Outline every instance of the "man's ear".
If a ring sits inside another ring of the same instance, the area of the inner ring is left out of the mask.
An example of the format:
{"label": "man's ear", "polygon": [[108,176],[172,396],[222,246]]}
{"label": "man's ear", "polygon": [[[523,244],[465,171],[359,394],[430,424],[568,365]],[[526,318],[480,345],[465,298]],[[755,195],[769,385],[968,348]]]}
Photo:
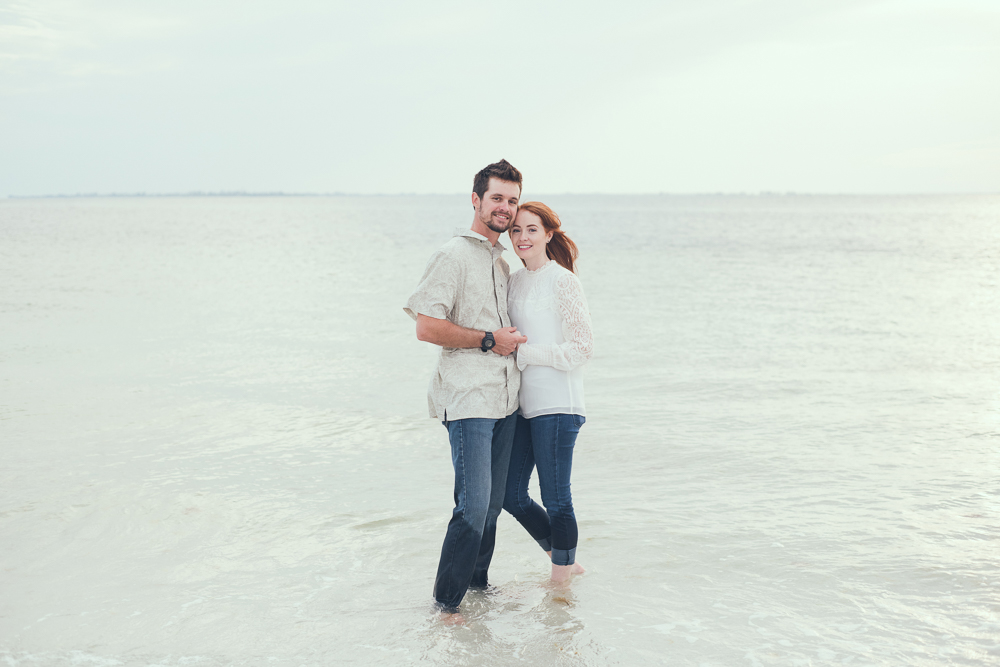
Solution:
{"label": "man's ear", "polygon": [[480,199],[477,193],[473,191],[471,198],[472,204],[474,208],[474,209],[478,209],[480,204]]}

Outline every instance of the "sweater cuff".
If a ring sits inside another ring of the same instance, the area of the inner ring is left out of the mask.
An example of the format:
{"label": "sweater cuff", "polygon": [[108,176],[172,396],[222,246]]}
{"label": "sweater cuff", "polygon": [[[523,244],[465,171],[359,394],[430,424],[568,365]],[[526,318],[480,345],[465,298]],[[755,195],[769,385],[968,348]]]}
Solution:
{"label": "sweater cuff", "polygon": [[529,345],[527,344],[522,344],[517,348],[516,359],[516,364],[519,371],[523,371],[529,364],[531,354],[528,349]]}

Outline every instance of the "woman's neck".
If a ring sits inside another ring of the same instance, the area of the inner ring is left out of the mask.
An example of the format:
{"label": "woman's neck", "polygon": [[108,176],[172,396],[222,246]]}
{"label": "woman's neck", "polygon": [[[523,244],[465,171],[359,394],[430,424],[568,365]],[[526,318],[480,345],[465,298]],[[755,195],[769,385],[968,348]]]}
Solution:
{"label": "woman's neck", "polygon": [[544,254],[525,260],[525,267],[530,271],[536,271],[541,268],[551,260]]}

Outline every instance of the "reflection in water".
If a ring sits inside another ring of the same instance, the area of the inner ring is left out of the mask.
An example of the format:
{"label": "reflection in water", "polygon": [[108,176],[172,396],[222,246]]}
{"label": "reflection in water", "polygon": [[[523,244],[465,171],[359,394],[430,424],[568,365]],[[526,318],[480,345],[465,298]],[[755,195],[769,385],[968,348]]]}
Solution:
{"label": "reflection in water", "polygon": [[547,579],[536,582],[519,582],[481,590],[471,590],[462,606],[466,624],[462,626],[450,626],[438,621],[426,624],[424,634],[425,651],[421,655],[430,660],[440,660],[442,664],[474,665],[519,663],[530,664],[597,664],[590,661],[601,656],[583,635],[584,623],[571,612],[577,600],[571,589],[553,585]]}

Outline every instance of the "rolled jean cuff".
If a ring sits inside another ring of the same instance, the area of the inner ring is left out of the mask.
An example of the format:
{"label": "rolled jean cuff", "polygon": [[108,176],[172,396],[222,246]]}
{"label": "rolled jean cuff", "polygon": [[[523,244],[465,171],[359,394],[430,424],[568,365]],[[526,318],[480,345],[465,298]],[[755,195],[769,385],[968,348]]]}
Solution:
{"label": "rolled jean cuff", "polygon": [[539,545],[542,549],[542,550],[547,552],[552,550],[551,537],[547,537],[542,539],[536,540]]}
{"label": "rolled jean cuff", "polygon": [[568,550],[560,549],[551,549],[551,560],[554,565],[564,566],[573,565],[575,562],[576,547]]}

